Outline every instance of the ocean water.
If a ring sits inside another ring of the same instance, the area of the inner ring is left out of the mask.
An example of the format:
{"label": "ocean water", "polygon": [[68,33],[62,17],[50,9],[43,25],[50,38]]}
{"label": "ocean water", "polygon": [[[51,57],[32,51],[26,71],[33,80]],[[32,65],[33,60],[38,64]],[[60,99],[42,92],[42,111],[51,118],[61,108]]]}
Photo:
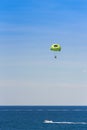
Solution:
{"label": "ocean water", "polygon": [[0,130],[87,130],[87,106],[0,106]]}

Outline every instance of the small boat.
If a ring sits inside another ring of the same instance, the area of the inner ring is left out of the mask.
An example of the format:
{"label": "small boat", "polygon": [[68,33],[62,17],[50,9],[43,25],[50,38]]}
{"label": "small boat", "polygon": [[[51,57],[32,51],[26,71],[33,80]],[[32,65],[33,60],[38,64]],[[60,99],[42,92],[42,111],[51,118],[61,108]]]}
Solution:
{"label": "small boat", "polygon": [[44,123],[53,123],[53,121],[51,120],[44,120]]}

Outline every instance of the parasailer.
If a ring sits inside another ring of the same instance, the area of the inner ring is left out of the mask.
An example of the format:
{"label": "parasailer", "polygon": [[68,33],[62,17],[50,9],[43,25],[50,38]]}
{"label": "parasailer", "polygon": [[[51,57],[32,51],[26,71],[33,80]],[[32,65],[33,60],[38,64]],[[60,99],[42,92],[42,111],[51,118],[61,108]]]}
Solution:
{"label": "parasailer", "polygon": [[[61,51],[61,47],[60,44],[52,44],[50,48],[51,51],[56,51],[54,52],[58,51]],[[56,59],[57,57],[55,54],[54,58]]]}

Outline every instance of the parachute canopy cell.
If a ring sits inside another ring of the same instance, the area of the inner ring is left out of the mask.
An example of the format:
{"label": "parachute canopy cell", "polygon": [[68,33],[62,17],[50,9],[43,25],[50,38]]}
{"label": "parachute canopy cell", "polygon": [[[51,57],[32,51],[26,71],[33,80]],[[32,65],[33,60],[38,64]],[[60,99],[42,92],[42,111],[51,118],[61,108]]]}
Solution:
{"label": "parachute canopy cell", "polygon": [[50,50],[55,51],[61,51],[61,46],[58,44],[52,44],[50,48]]}

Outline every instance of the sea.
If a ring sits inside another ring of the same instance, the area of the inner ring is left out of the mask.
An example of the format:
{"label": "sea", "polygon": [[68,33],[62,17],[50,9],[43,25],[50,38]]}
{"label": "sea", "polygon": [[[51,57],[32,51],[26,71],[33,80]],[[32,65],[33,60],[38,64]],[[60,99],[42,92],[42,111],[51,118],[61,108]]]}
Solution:
{"label": "sea", "polygon": [[87,130],[87,106],[0,106],[0,130]]}

